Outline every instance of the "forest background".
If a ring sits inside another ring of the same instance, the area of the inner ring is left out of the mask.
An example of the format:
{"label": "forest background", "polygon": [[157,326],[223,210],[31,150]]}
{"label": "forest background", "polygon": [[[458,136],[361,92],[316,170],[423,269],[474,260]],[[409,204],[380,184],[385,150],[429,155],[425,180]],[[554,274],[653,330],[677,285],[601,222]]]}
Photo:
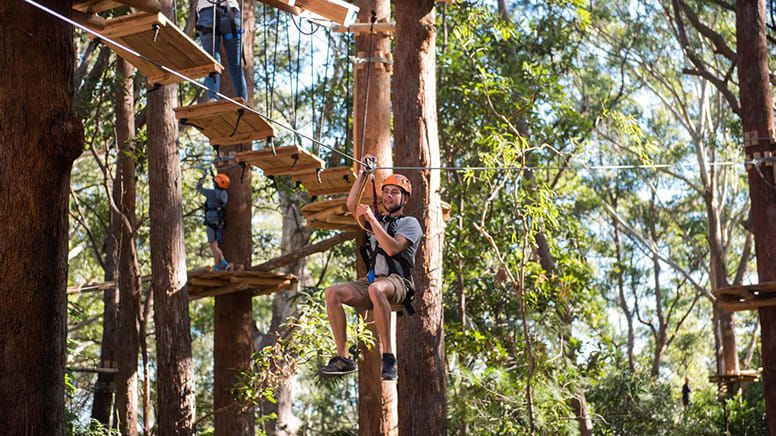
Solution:
{"label": "forest background", "polygon": [[[720,284],[720,264],[725,283],[755,283],[752,236],[748,228],[749,200],[741,150],[741,127],[734,70],[735,12],[725,1],[537,2],[492,2],[459,2],[437,5],[437,97],[440,152],[444,170],[440,195],[453,208],[445,229],[444,274],[444,322],[448,391],[448,429],[451,434],[524,434],[531,427],[543,434],[575,434],[578,430],[572,399],[585,399],[595,434],[765,434],[765,412],[760,381],[720,402],[716,385],[707,380],[722,367],[722,329],[710,292]],[[297,290],[253,299],[255,349],[292,361],[280,371],[258,365],[247,374],[243,394],[276,403],[276,410],[257,409],[257,430],[279,435],[278,418],[299,434],[357,434],[357,379],[321,380],[314,373],[333,350],[322,300],[324,287],[354,278],[355,246],[350,242],[311,257],[293,270],[301,279]],[[352,150],[352,35],[335,33],[253,1],[244,2],[255,14],[253,93],[257,110],[351,154]],[[109,197],[119,154],[115,126],[116,55],[77,31],[76,110],[85,126],[86,149],[73,167],[70,208],[69,285],[112,279],[116,268]],[[97,375],[72,369],[99,367],[106,299],[102,292],[81,292],[68,296],[68,427],[71,435],[107,432],[91,422]],[[299,210],[312,199],[286,177],[265,178],[256,169],[253,182],[253,265],[293,248],[330,237],[332,232],[306,229]],[[187,266],[210,265],[196,182],[216,154],[197,130],[180,126]],[[213,300],[203,298],[190,304],[199,434],[212,433]],[[134,73],[136,138],[130,144],[137,175],[137,254],[141,275],[150,274],[148,179],[144,141],[147,90],[141,74]],[[732,325],[740,369],[760,367],[757,312],[737,312]],[[155,366],[153,323],[147,323],[138,395],[148,394],[147,406],[140,410],[140,431],[147,435],[154,424]],[[322,156],[329,166],[349,165],[342,157],[281,129],[277,143],[299,144]],[[177,24],[193,37],[193,1],[176,3]],[[202,96],[198,88],[185,84],[178,87],[179,105],[190,104]],[[693,400],[687,409],[681,405],[681,387],[688,376]],[[142,302],[148,320],[152,307],[146,282]]]}

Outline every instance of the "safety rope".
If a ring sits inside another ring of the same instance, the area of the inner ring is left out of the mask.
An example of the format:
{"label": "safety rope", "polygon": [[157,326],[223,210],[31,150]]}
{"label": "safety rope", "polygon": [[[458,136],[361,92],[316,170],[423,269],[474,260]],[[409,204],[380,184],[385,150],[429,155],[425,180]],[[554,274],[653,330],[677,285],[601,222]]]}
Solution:
{"label": "safety rope", "polygon": [[[316,136],[314,131],[314,136],[319,140],[323,133],[323,127],[329,94],[326,92],[328,83],[331,46],[331,34],[327,29],[327,44],[326,59],[324,69],[324,76],[322,88],[323,100],[318,123],[317,136]],[[315,123],[315,118],[313,115],[313,120]],[[313,150],[317,153],[319,150]]]}
{"label": "safety rope", "polygon": [[366,79],[365,86],[365,91],[361,133],[360,144],[361,152],[360,150],[359,158],[363,159],[364,155],[366,126],[367,119],[370,84],[370,76],[372,60],[372,48],[374,32],[373,30],[376,19],[376,13],[372,9],[370,21],[369,48],[367,54]]}

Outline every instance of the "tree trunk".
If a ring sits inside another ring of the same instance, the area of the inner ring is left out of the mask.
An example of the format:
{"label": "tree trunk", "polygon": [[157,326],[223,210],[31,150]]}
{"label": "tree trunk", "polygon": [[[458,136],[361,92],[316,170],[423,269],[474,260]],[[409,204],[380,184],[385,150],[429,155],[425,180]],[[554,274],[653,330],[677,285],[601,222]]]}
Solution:
{"label": "tree trunk", "polygon": [[[252,337],[252,296],[244,291],[215,297],[214,320],[214,410],[227,409],[215,415],[215,436],[246,436],[255,434],[254,407],[249,403],[235,404],[238,399],[232,391],[241,374],[251,368],[253,348]],[[221,247],[228,262],[245,267],[251,266],[252,248],[251,227],[252,209],[252,168],[237,166],[225,170],[231,181],[228,191],[228,201],[226,207],[226,226],[222,233],[223,241]],[[253,104],[253,53],[252,48],[255,23],[253,1],[246,3],[242,13],[246,39],[242,44],[247,64],[243,66],[248,87],[248,106]],[[225,72],[221,78],[221,92],[229,96],[235,96],[231,75]],[[224,155],[251,150],[251,143],[245,143],[221,148]],[[222,59],[227,59],[222,46]]]}
{"label": "tree trunk", "polygon": [[[368,154],[375,155],[379,166],[392,166],[390,110],[391,77],[386,64],[379,62],[354,64],[353,121],[354,155],[359,159]],[[398,435],[396,383],[383,383],[380,378],[382,350],[379,339],[370,350],[363,344],[359,344],[359,382],[358,421],[359,435]],[[355,33],[355,45],[358,58],[390,58],[391,44],[389,33]],[[376,22],[391,22],[390,4],[389,0],[359,0],[358,23],[371,23],[372,11],[375,11]],[[356,277],[362,277],[367,274],[366,267],[356,252]],[[378,191],[381,181],[390,173],[387,169],[374,172]],[[365,236],[360,231],[355,247],[360,247]],[[373,322],[368,325],[373,336],[377,339],[377,332]],[[395,315],[392,314],[391,331],[395,332]],[[372,320],[373,312],[369,311],[367,321]]]}
{"label": "tree trunk", "polygon": [[[418,218],[425,233],[419,244],[413,276],[416,287],[415,307],[417,315],[401,317],[398,323],[398,390],[402,396],[399,402],[399,429],[401,435],[442,435],[447,433],[446,375],[443,321],[442,288],[442,262],[444,235],[439,191],[441,175],[437,170],[407,171],[413,187],[412,197],[405,212]],[[436,167],[440,162],[438,145],[435,68],[435,3],[431,0],[396,0],[396,10],[394,104],[394,127],[395,165],[400,166]]]}
{"label": "tree trunk", "polygon": [[[5,0],[0,5],[0,73],[4,78],[0,90],[0,217],[6,231],[0,242],[0,381],[5,402],[0,409],[0,427],[5,435],[65,435],[65,411],[66,295],[68,240],[68,190],[72,163],[83,149],[83,127],[72,111],[74,65],[75,61],[72,26],[29,5]],[[72,4],[65,1],[42,1],[45,5],[69,16]]]}
{"label": "tree trunk", "polygon": [[[152,280],[157,356],[157,369],[156,374],[158,399],[157,422],[159,435],[190,435],[194,433],[195,402],[187,283],[186,258],[184,243],[180,160],[177,142],[177,124],[173,111],[176,94],[176,85],[165,85],[148,94],[148,153],[150,196],[150,229]],[[173,14],[172,0],[161,0],[162,10],[169,18]]]}
{"label": "tree trunk", "polygon": [[[763,141],[745,141],[745,155],[750,159],[753,152],[776,151],[774,137],[774,117],[770,92],[768,61],[768,52],[766,42],[765,0],[740,0],[736,2],[737,61],[740,89],[741,115],[743,131],[751,136],[772,139]],[[774,183],[774,167],[765,165],[748,169],[751,205],[751,225],[754,235],[759,282],[776,281],[776,229],[773,225],[773,218],[776,214],[776,191],[770,185]],[[770,434],[776,434],[776,307],[759,308],[761,326],[763,371],[767,420]]]}
{"label": "tree trunk", "polygon": [[[118,293],[115,287],[111,287],[103,292],[103,313],[102,336],[100,351],[99,368],[115,368],[116,357],[115,355],[117,343]],[[113,409],[113,394],[115,390],[115,373],[98,372],[94,388],[94,394],[92,406],[91,419],[97,421],[107,428],[111,428],[111,413]],[[106,282],[115,281],[117,274],[117,261],[121,224],[116,214],[111,209],[109,226],[106,236],[104,246],[104,278]],[[118,184],[114,181],[112,194],[115,198],[118,191]]]}
{"label": "tree trunk", "polygon": [[[709,246],[710,282],[712,290],[728,287],[727,272],[727,259],[719,210],[714,197],[716,190],[711,180],[705,185],[706,193],[704,198],[707,214],[707,227]],[[720,335],[717,341],[721,344],[722,360],[722,374],[739,373],[739,363],[736,340],[735,327],[735,320],[732,313],[720,308],[715,304],[713,308],[717,313],[716,319],[720,322],[718,331]]]}
{"label": "tree trunk", "polygon": [[134,89],[132,77],[133,67],[122,58],[117,57],[116,133],[119,151],[114,200],[122,216],[118,216],[119,250],[118,262],[119,266],[118,282],[119,300],[118,328],[120,340],[116,353],[118,365],[118,373],[116,379],[116,401],[119,431],[123,436],[136,436],[138,414],[137,381],[138,352],[140,344],[139,328],[141,293],[134,234],[136,223],[136,175],[134,155],[135,147],[129,141],[135,138],[133,93]]}
{"label": "tree trunk", "polygon": [[[312,232],[304,224],[304,220],[299,205],[303,203],[300,191],[292,191],[280,190],[280,201],[283,214],[282,237],[282,244],[281,248],[283,253],[295,251],[304,246],[309,240]],[[262,413],[266,416],[275,413],[277,418],[264,421],[264,432],[271,436],[287,436],[295,435],[301,424],[300,420],[293,414],[292,406],[293,400],[293,392],[288,384],[289,380],[282,380],[275,392],[274,398],[275,402],[262,401]],[[298,290],[277,292],[274,296],[272,309],[272,318],[268,334],[264,336],[267,340],[264,346],[273,345],[277,337],[287,338],[292,332],[282,326],[288,318],[296,313],[297,309],[294,297]],[[296,275],[300,280],[296,289],[312,284],[312,280],[307,271],[306,260],[303,258],[283,268],[283,272]]]}

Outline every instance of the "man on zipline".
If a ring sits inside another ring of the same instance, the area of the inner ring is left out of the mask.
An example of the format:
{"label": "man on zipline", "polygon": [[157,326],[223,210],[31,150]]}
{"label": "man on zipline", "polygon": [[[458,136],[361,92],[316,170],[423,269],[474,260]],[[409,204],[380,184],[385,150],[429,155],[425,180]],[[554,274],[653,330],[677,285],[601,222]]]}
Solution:
{"label": "man on zipline", "polygon": [[[382,380],[393,380],[397,379],[396,360],[393,352],[390,334],[392,305],[404,304],[410,311],[409,300],[414,294],[411,271],[422,231],[420,224],[414,217],[402,215],[403,209],[409,200],[412,189],[409,179],[402,175],[394,174],[387,177],[382,183],[382,205],[389,214],[378,217],[367,205],[359,203],[360,191],[367,179],[366,172],[363,168],[350,190],[347,200],[347,208],[359,222],[366,222],[365,227],[372,231],[362,251],[370,274],[353,282],[331,286],[325,290],[327,313],[337,349],[337,355],[318,371],[321,376],[331,376],[348,374],[357,370],[356,362],[349,357],[346,333],[346,320],[343,304],[362,309],[373,308],[375,324],[382,347]],[[370,160],[374,162],[374,156],[366,156],[365,161]]]}

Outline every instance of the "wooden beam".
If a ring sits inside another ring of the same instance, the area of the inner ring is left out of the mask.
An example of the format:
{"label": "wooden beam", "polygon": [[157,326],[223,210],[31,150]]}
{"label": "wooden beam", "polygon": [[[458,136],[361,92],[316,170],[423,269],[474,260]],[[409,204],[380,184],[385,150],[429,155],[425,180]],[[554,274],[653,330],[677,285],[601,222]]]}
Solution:
{"label": "wooden beam", "polygon": [[346,26],[350,25],[354,19],[359,9],[358,7],[343,0],[296,0],[295,6],[299,7],[322,17],[330,21]]}
{"label": "wooden beam", "polygon": [[[365,33],[370,32],[371,27],[371,23],[355,23],[348,26],[335,25],[331,28],[334,32],[341,33],[351,32],[356,33]],[[374,24],[373,32],[377,33],[393,33],[395,30],[395,23],[378,22]]]}
{"label": "wooden beam", "polygon": [[68,367],[67,370],[69,371],[78,372],[97,373],[114,374],[118,372],[118,368],[96,368],[74,367]]}
{"label": "wooden beam", "polygon": [[106,27],[107,22],[104,18],[94,14],[87,13],[74,9],[72,12],[72,19],[78,23],[84,26],[94,30],[102,31]]}
{"label": "wooden beam", "polygon": [[157,0],[86,0],[73,3],[73,9],[86,13],[95,13],[104,11],[126,5],[149,13],[155,13],[160,12],[161,6]]}
{"label": "wooden beam", "polygon": [[299,8],[294,6],[295,0],[258,0],[260,2],[276,8],[283,11],[299,16],[303,11]]}

